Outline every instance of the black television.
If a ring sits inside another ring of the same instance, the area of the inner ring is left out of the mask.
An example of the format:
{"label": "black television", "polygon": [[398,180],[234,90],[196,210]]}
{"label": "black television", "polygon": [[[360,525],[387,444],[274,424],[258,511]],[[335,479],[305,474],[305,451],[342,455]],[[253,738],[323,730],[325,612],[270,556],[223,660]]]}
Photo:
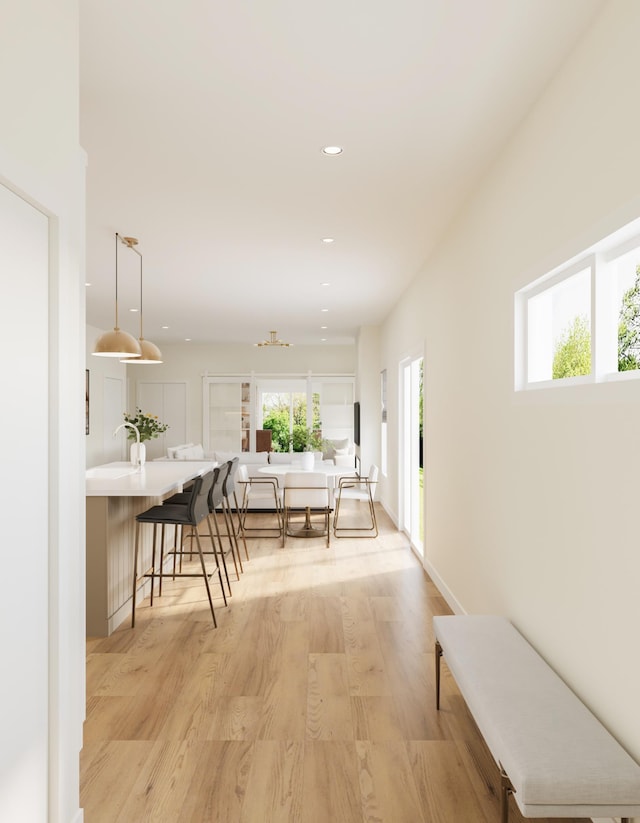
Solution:
{"label": "black television", "polygon": [[354,404],[354,422],[353,426],[354,436],[354,443],[359,446],[360,444],[360,404],[357,400]]}

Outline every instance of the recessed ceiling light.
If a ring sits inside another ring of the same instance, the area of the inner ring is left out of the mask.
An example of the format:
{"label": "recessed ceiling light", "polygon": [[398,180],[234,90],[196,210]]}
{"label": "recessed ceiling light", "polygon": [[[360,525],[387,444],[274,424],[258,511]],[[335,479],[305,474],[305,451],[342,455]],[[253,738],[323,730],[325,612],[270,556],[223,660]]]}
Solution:
{"label": "recessed ceiling light", "polygon": [[130,308],[129,311],[135,313],[139,311],[138,308]]}
{"label": "recessed ceiling light", "polygon": [[343,148],[339,146],[333,146],[329,145],[322,147],[322,151],[325,155],[332,156],[337,156],[343,152]]}
{"label": "recessed ceiling light", "polygon": [[334,242],[334,238],[330,237],[324,237],[326,238],[322,238],[322,242],[326,244],[330,244]]}
{"label": "recessed ceiling light", "polygon": [[321,330],[326,330],[328,327],[325,325],[320,326]]}
{"label": "recessed ceiling light", "polygon": [[190,338],[185,338],[185,342],[191,342],[192,339]]}
{"label": "recessed ceiling light", "polygon": [[321,342],[326,342],[327,340],[327,338],[321,338]]}
{"label": "recessed ceiling light", "polygon": [[169,326],[165,325],[164,324],[161,328],[165,330],[169,329]]}
{"label": "recessed ceiling light", "polygon": [[330,283],[325,281],[321,283],[321,286],[326,287],[330,286],[331,285]]}
{"label": "recessed ceiling light", "polygon": [[86,282],[85,285],[87,287],[89,287],[93,284],[89,282]]}
{"label": "recessed ceiling light", "polygon": [[322,307],[321,312],[327,312],[330,310],[327,308],[323,308]]}

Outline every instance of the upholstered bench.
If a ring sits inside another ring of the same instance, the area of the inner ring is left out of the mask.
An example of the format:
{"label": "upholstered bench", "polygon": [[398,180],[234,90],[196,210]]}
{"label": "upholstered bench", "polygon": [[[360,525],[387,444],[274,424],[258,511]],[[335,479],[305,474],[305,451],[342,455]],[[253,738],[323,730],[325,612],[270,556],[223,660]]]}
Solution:
{"label": "upholstered bench", "polygon": [[502,616],[440,616],[433,619],[436,642],[436,702],[440,709],[440,662],[442,655],[501,773],[501,818],[503,823],[508,821],[508,798],[511,793],[524,817],[621,817],[623,822],[640,813],[640,767],[507,619]]}

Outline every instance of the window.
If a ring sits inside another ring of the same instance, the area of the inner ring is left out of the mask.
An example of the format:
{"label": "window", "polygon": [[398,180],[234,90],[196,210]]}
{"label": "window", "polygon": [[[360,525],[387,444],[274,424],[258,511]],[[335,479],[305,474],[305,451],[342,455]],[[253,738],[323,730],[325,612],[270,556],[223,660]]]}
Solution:
{"label": "window", "polygon": [[253,375],[217,376],[203,376],[203,444],[206,451],[252,451],[255,447],[256,429],[268,428],[272,429],[272,446],[274,450],[301,450],[312,433],[318,439],[353,438],[353,402],[355,381],[353,376],[333,375],[312,375],[305,376],[259,377]]}
{"label": "window", "polygon": [[538,293],[533,292],[527,301],[527,348],[528,360],[527,369],[529,382],[538,382],[564,377],[589,375],[591,370],[591,267],[586,267],[574,274],[570,274]]}
{"label": "window", "polygon": [[631,372],[640,377],[640,219],[602,240],[567,262],[517,292],[515,298],[515,386],[516,390],[610,379],[620,372]]}

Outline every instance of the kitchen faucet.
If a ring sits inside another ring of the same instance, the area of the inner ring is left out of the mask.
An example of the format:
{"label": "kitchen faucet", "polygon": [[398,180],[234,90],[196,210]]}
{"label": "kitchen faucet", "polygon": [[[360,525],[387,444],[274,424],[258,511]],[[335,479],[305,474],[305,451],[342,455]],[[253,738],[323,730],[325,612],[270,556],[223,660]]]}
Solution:
{"label": "kitchen faucet", "polygon": [[140,433],[138,428],[133,424],[128,422],[124,422],[115,429],[113,433],[113,437],[116,437],[117,433],[122,429],[126,427],[130,428],[134,430],[136,434],[136,442],[138,446],[136,457],[136,463],[138,470],[141,470],[142,466],[140,459],[140,451],[139,447],[140,443]]}

